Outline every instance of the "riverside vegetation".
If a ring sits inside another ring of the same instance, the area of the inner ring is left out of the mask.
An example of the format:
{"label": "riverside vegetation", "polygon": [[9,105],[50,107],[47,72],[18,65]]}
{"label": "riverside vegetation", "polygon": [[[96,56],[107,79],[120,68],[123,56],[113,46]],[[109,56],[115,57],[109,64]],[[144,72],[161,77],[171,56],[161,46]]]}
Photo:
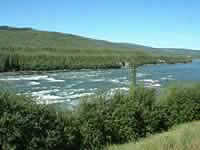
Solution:
{"label": "riverside vegetation", "polygon": [[119,68],[126,64],[125,63],[141,65],[146,64],[153,64],[160,63],[159,60],[161,60],[167,63],[186,62],[192,61],[184,57],[175,57],[159,56],[155,56],[142,52],[125,52],[121,51],[117,52],[114,50],[101,50],[100,52],[96,50],[81,50],[71,50],[71,51],[63,49],[44,49],[22,48],[1,48],[0,51],[1,55],[0,56],[0,71],[28,71],[33,70],[38,71],[47,70],[52,70],[75,69],[98,69]]}
{"label": "riverside vegetation", "polygon": [[77,69],[81,69],[112,68],[119,68],[127,63],[140,65],[145,64],[151,64],[160,63],[160,60],[167,63],[186,62],[192,61],[190,57],[186,57],[185,52],[179,54],[177,50],[174,53],[173,51],[167,52],[166,51],[134,44],[118,43],[114,43],[100,40],[96,40],[73,35],[54,32],[48,32],[40,31],[29,28],[15,28],[4,26],[0,26],[0,72],[9,71],[17,71],[44,70]]}
{"label": "riverside vegetation", "polygon": [[[103,95],[98,95],[81,100],[81,102],[75,109],[64,112],[57,112],[52,105],[37,105],[31,97],[19,96],[8,92],[0,92],[0,149],[5,150],[11,149],[16,150],[26,149],[29,150],[42,149],[55,150],[63,150],[67,149],[74,150],[90,150],[107,149],[106,147],[111,144],[123,144],[131,141],[133,142],[160,132],[166,131],[175,125],[196,120],[200,120],[200,84],[193,84],[191,85],[171,86],[162,90],[158,96],[157,92],[153,89],[140,87],[130,89],[129,95],[125,95],[119,91],[113,97],[107,98]],[[159,140],[155,143],[159,145]]]}
{"label": "riverside vegetation", "polygon": [[193,122],[191,123],[184,124],[182,125],[178,125],[168,132],[152,136],[135,143],[131,143],[122,145],[115,145],[108,148],[110,150],[156,150],[199,150],[200,148],[200,137],[199,139],[200,131],[200,122]]}

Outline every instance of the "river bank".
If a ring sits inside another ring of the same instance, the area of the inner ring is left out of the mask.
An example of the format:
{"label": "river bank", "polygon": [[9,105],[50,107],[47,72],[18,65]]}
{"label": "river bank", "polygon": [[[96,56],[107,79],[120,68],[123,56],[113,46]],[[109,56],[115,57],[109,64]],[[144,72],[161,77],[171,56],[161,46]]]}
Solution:
{"label": "river bank", "polygon": [[[27,75],[32,74],[36,74],[51,73],[69,71],[79,71],[87,69],[90,70],[114,69],[118,69],[123,68],[134,66],[138,67],[146,65],[165,64],[176,64],[181,63],[185,64],[188,63],[192,63],[192,59],[185,58],[161,57],[155,59],[155,58],[151,60],[150,61],[148,57],[146,60],[141,61],[131,60],[131,56],[130,58],[125,58],[123,61],[123,57],[121,58],[113,57],[111,61],[112,62],[108,62],[106,63],[103,59],[98,63],[100,64],[92,64],[92,60],[89,64],[81,64],[79,61],[79,64],[76,64],[76,60],[74,60],[74,64],[70,63],[72,65],[70,66],[65,64],[65,63],[58,65],[60,64],[54,65],[56,64],[49,65],[51,64],[46,65],[39,62],[34,65],[24,63],[20,64],[21,59],[12,57],[8,56],[10,57],[6,58],[5,58],[4,62],[2,58],[1,62],[2,61],[1,67],[0,65],[0,73],[4,73],[6,72],[10,73],[12,72],[18,74],[22,74]],[[109,59],[106,59],[106,61],[110,61]],[[101,58],[100,56],[98,59]]]}

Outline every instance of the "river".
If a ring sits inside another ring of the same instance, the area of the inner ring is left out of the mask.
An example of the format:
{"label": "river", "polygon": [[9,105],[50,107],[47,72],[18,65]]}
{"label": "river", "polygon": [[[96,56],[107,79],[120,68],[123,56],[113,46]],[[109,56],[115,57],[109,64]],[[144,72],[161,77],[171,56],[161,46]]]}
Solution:
{"label": "river", "polygon": [[[47,72],[43,72],[42,74],[34,74],[24,75],[17,73],[0,73],[0,88],[11,89],[20,94],[30,95],[36,98],[38,103],[44,103],[48,104],[57,103],[64,103],[68,105],[76,105],[79,101],[80,97],[85,96],[92,95],[99,92],[105,92],[109,94],[113,93],[117,90],[128,91],[130,85],[131,75],[130,71],[125,68],[121,69],[97,70],[83,70],[75,71],[55,72],[51,73]],[[163,87],[168,83],[176,81],[194,81],[192,82],[200,81],[200,60],[193,60],[193,62],[188,64],[173,64],[147,65],[137,68],[137,84],[141,84],[147,87],[152,87],[156,88]]]}

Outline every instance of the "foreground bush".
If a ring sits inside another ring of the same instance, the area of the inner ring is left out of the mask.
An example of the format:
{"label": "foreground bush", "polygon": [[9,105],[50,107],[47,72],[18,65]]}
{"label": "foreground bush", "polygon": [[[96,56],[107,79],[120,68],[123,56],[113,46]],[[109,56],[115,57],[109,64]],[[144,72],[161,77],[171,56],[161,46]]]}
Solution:
{"label": "foreground bush", "polygon": [[191,123],[180,125],[173,129],[168,132],[153,136],[135,143],[131,143],[122,145],[114,145],[109,147],[108,149],[111,150],[157,150],[199,150],[200,148],[200,122],[194,122],[192,123]]}
{"label": "foreground bush", "polygon": [[157,97],[155,89],[137,88],[132,90],[130,95],[124,95],[123,93],[119,92],[109,99],[102,95],[98,95],[81,101],[81,104],[74,110],[70,112],[59,113],[48,106],[37,105],[29,98],[8,93],[0,93],[0,149],[6,150],[11,149],[17,150],[26,149],[31,150],[35,149],[62,150],[68,149],[73,150],[89,150],[102,149],[109,144],[121,144],[130,141],[136,141],[140,138],[148,136],[155,133],[165,131],[177,124],[195,120],[200,120],[200,85],[192,85],[194,86],[178,88],[176,87],[167,89],[164,96]]}
{"label": "foreground bush", "polygon": [[167,89],[168,91],[166,95],[164,96],[166,97],[160,100],[163,101],[163,105],[166,105],[167,109],[168,117],[169,120],[171,125],[178,124],[195,120],[199,120],[200,118],[200,85],[198,84],[194,84],[196,85],[174,86],[173,86]]}
{"label": "foreground bush", "polygon": [[73,119],[71,115],[58,114],[44,106],[37,105],[33,102],[27,98],[20,96],[16,96],[12,94],[5,93],[1,93],[0,96],[0,149],[7,150],[21,150],[26,149],[31,150],[42,149],[40,150],[48,149],[48,150],[78,149],[80,145],[79,134],[75,119]]}
{"label": "foreground bush", "polygon": [[149,111],[151,110],[154,104],[155,97],[154,90],[148,89],[138,89],[136,93],[138,92],[140,93],[130,96],[126,96],[120,93],[116,94],[115,96],[108,100],[104,97],[100,96],[95,99],[90,100],[92,101],[82,103],[78,109],[78,115],[81,122],[81,126],[80,130],[85,137],[84,144],[88,146],[88,149],[91,148],[93,149],[98,146],[99,147],[109,143],[122,143],[126,142],[130,140],[136,140],[140,137],[146,136],[148,125]]}

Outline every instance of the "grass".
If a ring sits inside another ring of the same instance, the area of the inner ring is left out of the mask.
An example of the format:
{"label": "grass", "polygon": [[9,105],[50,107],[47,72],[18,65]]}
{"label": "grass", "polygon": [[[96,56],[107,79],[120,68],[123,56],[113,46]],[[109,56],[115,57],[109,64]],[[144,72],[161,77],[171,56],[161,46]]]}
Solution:
{"label": "grass", "polygon": [[98,40],[91,39],[70,34],[66,34],[54,32],[48,32],[33,30],[35,29],[25,28],[21,29],[17,28],[4,27],[0,27],[0,71],[9,71],[44,70],[73,69],[83,69],[114,68],[120,68],[126,62],[139,65],[144,64],[152,64],[159,63],[160,59],[164,60],[168,63],[185,62],[191,61],[191,58],[188,58],[181,54],[181,55],[174,53],[173,54],[169,53],[149,47],[134,44],[118,43],[114,43],[106,41]]}
{"label": "grass", "polygon": [[189,123],[177,126],[171,130],[167,132],[160,134],[155,135],[144,139],[138,142],[134,143],[130,143],[122,145],[117,145],[111,146],[107,149],[110,150],[199,150],[200,148],[200,122],[191,122],[193,123]]}

